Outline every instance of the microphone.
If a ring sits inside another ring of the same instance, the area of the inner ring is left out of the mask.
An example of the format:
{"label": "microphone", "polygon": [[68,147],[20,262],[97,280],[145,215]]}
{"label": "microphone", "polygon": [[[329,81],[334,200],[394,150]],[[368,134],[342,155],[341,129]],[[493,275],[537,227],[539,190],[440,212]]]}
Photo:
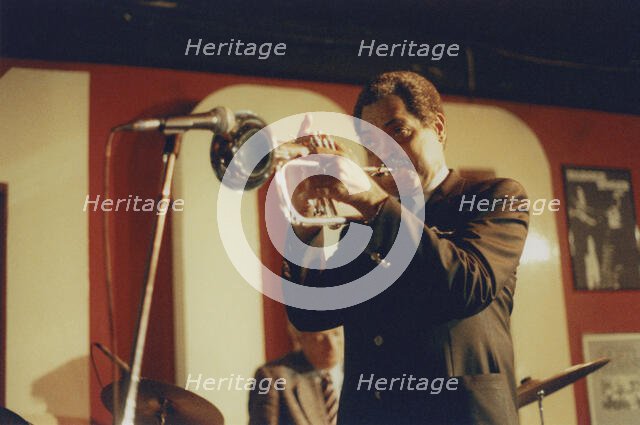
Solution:
{"label": "microphone", "polygon": [[200,129],[209,130],[217,134],[227,132],[233,128],[235,124],[235,115],[229,108],[223,107],[217,107],[208,112],[181,116],[171,116],[163,118],[154,118],[142,119],[134,121],[114,127],[112,131],[165,131],[170,133],[187,131],[193,129]]}

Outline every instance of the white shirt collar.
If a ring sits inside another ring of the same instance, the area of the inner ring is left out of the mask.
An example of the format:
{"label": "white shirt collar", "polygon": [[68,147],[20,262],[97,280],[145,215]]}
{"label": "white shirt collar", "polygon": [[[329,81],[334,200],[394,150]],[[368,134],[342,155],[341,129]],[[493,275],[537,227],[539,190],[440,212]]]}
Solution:
{"label": "white shirt collar", "polygon": [[344,377],[343,367],[343,363],[338,363],[330,369],[325,369],[324,371],[329,373],[333,386],[337,396],[339,396],[341,391]]}
{"label": "white shirt collar", "polygon": [[440,169],[436,173],[431,181],[428,185],[424,190],[424,195],[425,203],[427,202],[432,194],[435,190],[446,178],[450,172],[445,163],[443,163]]}

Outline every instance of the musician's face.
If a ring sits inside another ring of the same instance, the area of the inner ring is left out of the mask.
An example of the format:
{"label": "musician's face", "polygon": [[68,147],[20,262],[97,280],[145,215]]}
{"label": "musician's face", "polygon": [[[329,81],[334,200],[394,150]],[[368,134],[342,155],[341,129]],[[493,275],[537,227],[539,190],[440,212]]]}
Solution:
{"label": "musician's face", "polygon": [[[440,168],[444,163],[443,142],[445,127],[444,116],[440,114],[431,125],[425,126],[418,118],[408,111],[402,99],[394,94],[385,97],[374,103],[364,107],[362,113],[362,119],[376,126],[384,131],[397,142],[407,155],[411,161],[418,174],[417,178],[413,175],[399,176],[404,181],[396,182],[399,184],[426,187]],[[387,141],[374,140],[373,136],[369,134],[363,134],[363,144],[375,143],[382,152],[383,157],[379,159],[369,152],[369,159],[372,165],[379,165],[381,160],[387,165],[394,169],[394,161]],[[389,192],[395,192],[395,188],[389,187],[394,182],[390,179],[386,179],[380,183],[383,188]]]}
{"label": "musician's face", "polygon": [[341,327],[321,332],[300,332],[298,336],[298,340],[301,346],[303,352],[308,361],[317,369],[329,369],[342,361],[344,344],[343,339],[343,331]]}

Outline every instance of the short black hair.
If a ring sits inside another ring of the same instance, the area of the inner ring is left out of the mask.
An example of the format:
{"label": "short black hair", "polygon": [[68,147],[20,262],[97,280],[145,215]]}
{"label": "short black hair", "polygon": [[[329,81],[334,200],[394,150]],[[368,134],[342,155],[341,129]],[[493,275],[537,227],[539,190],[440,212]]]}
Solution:
{"label": "short black hair", "polygon": [[361,118],[363,108],[389,95],[398,95],[403,101],[408,111],[418,118],[423,125],[427,126],[434,122],[437,113],[443,113],[442,102],[440,95],[435,86],[424,77],[416,73],[408,71],[394,71],[380,74],[367,83],[360,93],[354,108],[354,117]]}

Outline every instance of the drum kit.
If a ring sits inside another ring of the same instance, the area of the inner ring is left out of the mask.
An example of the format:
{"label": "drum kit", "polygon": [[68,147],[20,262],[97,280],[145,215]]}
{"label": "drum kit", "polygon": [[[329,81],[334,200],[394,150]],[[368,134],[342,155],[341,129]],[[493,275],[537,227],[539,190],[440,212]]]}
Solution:
{"label": "drum kit", "polygon": [[[223,416],[219,409],[205,399],[183,388],[170,384],[149,379],[141,378],[138,389],[135,418],[135,423],[142,425],[224,425]],[[558,374],[542,380],[527,378],[523,380],[517,390],[517,407],[520,408],[537,401],[539,405],[542,425],[544,423],[542,405],[543,398],[569,385],[604,366],[610,361],[606,357],[598,360],[573,366]],[[0,423],[4,425],[29,425],[27,421],[7,409],[0,407]],[[101,400],[106,408],[113,414],[114,383],[110,383],[102,389]],[[119,389],[121,406],[126,396],[124,382],[120,381]]]}
{"label": "drum kit", "polygon": [[[221,412],[212,404],[203,398],[183,388],[170,384],[143,378],[140,382],[136,412],[136,424],[145,425],[172,425],[179,424],[202,425],[223,425],[224,421]],[[544,421],[542,402],[543,398],[556,392],[606,365],[611,360],[605,357],[594,361],[576,365],[548,378],[541,380],[529,378],[523,379],[516,391],[518,409],[537,401],[542,425]],[[113,397],[114,385],[112,383],[102,388],[101,399],[106,408],[113,414]],[[120,400],[124,401],[125,395],[124,391],[125,385],[121,382]],[[25,424],[28,422],[14,422],[18,424]]]}
{"label": "drum kit", "polygon": [[[203,398],[182,388],[173,385],[142,378],[139,387],[136,415],[136,424],[147,425],[172,425],[179,424],[202,425],[220,425],[224,423],[223,416],[215,406]],[[542,404],[543,398],[569,385],[606,365],[610,361],[607,357],[593,361],[573,366],[551,377],[541,380],[525,378],[517,389],[517,407],[520,408],[537,401],[539,406],[541,423],[544,424]],[[101,397],[103,403],[112,413],[113,383],[108,385],[102,390]],[[121,392],[121,400],[124,400],[124,392]],[[123,389],[124,385],[119,386]]]}

